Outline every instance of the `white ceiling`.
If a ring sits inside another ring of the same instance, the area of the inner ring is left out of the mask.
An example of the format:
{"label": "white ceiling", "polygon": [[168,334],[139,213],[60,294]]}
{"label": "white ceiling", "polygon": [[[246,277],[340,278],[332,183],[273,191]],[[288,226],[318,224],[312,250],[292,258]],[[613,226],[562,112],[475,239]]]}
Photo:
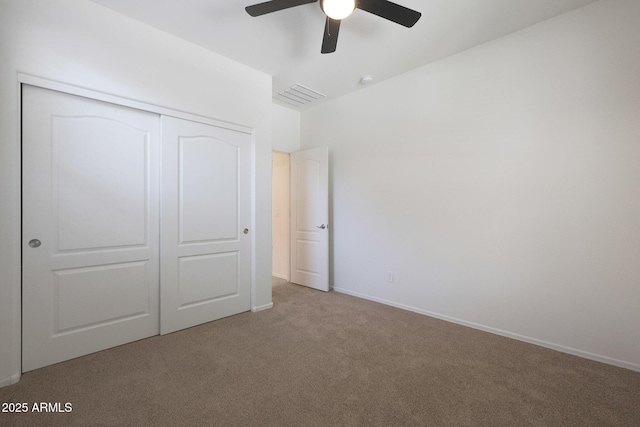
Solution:
{"label": "white ceiling", "polygon": [[262,0],[90,0],[273,76],[273,95],[294,84],[301,84],[327,96],[326,101],[362,88],[358,81],[364,75],[373,75],[375,83],[459,52],[593,2],[597,0],[394,0],[398,3],[422,13],[421,19],[410,29],[358,9],[341,24],[336,53],[320,54],[325,18],[317,2],[253,18],[245,12],[244,7]]}

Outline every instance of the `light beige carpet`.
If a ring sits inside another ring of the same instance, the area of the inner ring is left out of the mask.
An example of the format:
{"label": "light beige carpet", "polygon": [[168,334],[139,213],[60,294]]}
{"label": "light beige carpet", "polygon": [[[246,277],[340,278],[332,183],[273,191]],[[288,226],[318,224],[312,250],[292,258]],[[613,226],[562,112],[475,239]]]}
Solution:
{"label": "light beige carpet", "polygon": [[27,373],[18,384],[0,389],[0,403],[71,403],[72,413],[0,413],[0,426],[386,426],[640,426],[640,374],[441,321],[335,292],[324,293],[275,280],[273,309],[257,313],[245,313],[162,337],[154,337]]}

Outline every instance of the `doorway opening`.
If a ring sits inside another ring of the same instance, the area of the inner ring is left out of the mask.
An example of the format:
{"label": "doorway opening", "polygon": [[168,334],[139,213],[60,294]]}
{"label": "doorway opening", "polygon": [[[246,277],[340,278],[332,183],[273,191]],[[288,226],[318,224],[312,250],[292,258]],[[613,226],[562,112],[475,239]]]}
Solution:
{"label": "doorway opening", "polygon": [[289,281],[290,281],[290,154],[281,152],[274,151],[272,154],[273,167],[272,172],[272,276]]}
{"label": "doorway opening", "polygon": [[272,242],[272,252],[273,256],[272,275],[294,283],[325,291],[329,291],[328,179],[328,147],[319,147],[290,153],[273,153]]}

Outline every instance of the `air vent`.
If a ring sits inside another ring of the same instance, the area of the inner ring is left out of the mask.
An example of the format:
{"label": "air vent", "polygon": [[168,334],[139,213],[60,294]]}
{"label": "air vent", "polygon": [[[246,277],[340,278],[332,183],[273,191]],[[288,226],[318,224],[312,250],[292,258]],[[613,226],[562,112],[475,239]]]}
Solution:
{"label": "air vent", "polygon": [[307,105],[325,97],[325,95],[299,84],[295,84],[290,87],[278,93],[274,98],[293,105],[299,107]]}

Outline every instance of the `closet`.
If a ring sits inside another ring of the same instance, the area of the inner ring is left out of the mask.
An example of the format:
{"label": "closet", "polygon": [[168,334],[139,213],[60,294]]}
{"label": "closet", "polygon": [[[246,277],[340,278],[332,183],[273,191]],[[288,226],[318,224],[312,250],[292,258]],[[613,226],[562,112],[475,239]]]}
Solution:
{"label": "closet", "polygon": [[23,372],[154,335],[168,333],[250,309],[251,134],[233,128],[177,118],[112,103],[23,84],[22,89],[22,158],[23,314]]}

